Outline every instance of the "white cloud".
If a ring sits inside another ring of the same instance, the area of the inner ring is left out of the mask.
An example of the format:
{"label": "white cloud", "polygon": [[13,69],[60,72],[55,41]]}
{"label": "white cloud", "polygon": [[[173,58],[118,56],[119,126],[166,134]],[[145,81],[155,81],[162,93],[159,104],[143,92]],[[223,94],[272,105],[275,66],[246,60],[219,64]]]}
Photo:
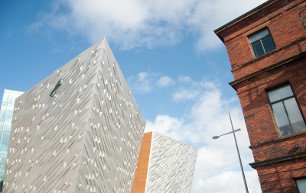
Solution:
{"label": "white cloud", "polygon": [[168,115],[157,115],[154,122],[147,121],[146,125],[147,131],[151,131],[151,129],[152,129],[156,131],[156,122],[158,125],[158,132],[165,134],[169,134],[172,136],[179,137],[179,135],[177,132],[177,128],[181,128],[182,127],[182,123],[179,119],[172,117]]}
{"label": "white cloud", "polygon": [[221,45],[221,41],[219,41],[217,36],[213,32],[214,30],[239,16],[266,1],[267,0],[260,0],[256,1],[250,0],[238,0],[230,1],[230,7],[228,0],[216,0],[212,1],[210,0],[205,0],[203,1],[199,1],[193,13],[189,19],[188,17],[188,23],[193,27],[191,28],[199,34],[199,38],[196,45],[198,51],[202,51],[216,48]]}
{"label": "white cloud", "polygon": [[184,89],[185,90],[180,90],[172,94],[172,99],[176,102],[188,100],[196,98],[199,94],[199,92],[194,90],[190,90]]}
{"label": "white cloud", "polygon": [[145,72],[141,72],[137,74],[137,77],[134,83],[133,82],[134,88],[135,88],[137,92],[144,93],[150,92],[153,88],[151,82],[155,75],[153,73]]}
{"label": "white cloud", "polygon": [[180,81],[178,82],[187,83],[192,82],[192,80],[190,76],[180,76],[178,80]]}
{"label": "white cloud", "polygon": [[168,76],[163,76],[159,78],[157,82],[157,85],[160,87],[164,87],[174,84],[174,80]]}
{"label": "white cloud", "polygon": [[178,78],[178,82],[182,84],[177,85],[180,87],[171,95],[173,101],[178,102],[185,101],[198,98],[202,91],[204,90],[211,89],[215,89],[215,84],[209,81],[204,81],[206,80],[200,81],[195,81],[189,76],[181,76]]}
{"label": "white cloud", "polygon": [[216,48],[221,44],[213,32],[213,30],[254,7],[266,0],[260,0],[256,1],[250,0],[239,0],[231,1],[231,6],[228,6],[228,0],[125,0],[115,0],[111,1],[103,0],[93,0],[89,1],[83,0],[54,0],[54,8],[48,13],[40,14],[40,20],[30,26],[36,31],[38,28],[43,29],[45,25],[58,30],[63,30],[71,34],[76,33],[84,35],[91,41],[96,41],[105,36],[123,49],[131,49],[141,47],[150,47],[176,44],[181,41],[182,36],[187,32],[191,35],[195,35],[198,40],[196,46],[199,51]]}
{"label": "white cloud", "polygon": [[[174,117],[170,115],[157,115],[154,121],[147,121],[147,130],[153,130],[198,147],[199,149],[197,163],[196,167],[192,193],[199,193],[205,192],[214,193],[240,193],[244,192],[244,187],[234,142],[232,135],[227,135],[222,137],[217,140],[213,140],[212,136],[221,134],[230,131],[230,124],[227,111],[231,112],[232,117],[235,128],[241,128],[242,130],[236,133],[245,170],[248,184],[251,193],[259,193],[260,189],[256,171],[250,168],[247,164],[253,162],[252,152],[249,148],[249,141],[240,106],[237,105],[237,98],[234,103],[232,98],[228,99],[224,99],[221,92],[216,85],[211,82],[200,81],[197,85],[206,85],[205,89],[199,90],[198,97],[187,113],[186,117]],[[197,83],[193,81],[194,85]]]}
{"label": "white cloud", "polygon": [[134,91],[141,94],[149,93],[155,89],[161,89],[168,86],[173,85],[175,82],[171,77],[167,76],[163,76],[158,73],[145,71],[143,72],[139,72],[136,76],[132,76],[128,78],[128,80]]}

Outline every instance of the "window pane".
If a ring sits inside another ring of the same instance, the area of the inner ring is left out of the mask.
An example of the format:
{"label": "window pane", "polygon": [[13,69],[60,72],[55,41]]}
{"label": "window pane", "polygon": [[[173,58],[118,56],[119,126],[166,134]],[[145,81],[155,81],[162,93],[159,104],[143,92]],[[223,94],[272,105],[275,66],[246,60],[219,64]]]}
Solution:
{"label": "window pane", "polygon": [[306,193],[306,179],[301,179],[296,181],[298,189],[299,189],[299,193]]}
{"label": "window pane", "polygon": [[285,107],[287,111],[289,118],[293,131],[297,133],[301,132],[306,131],[306,128],[305,123],[303,119],[300,111],[296,102],[295,98],[291,98],[284,101]]}
{"label": "window pane", "polygon": [[275,46],[271,36],[269,35],[262,39],[262,42],[266,53],[268,53],[274,50],[275,48]]}
{"label": "window pane", "polygon": [[5,171],[5,166],[4,165],[0,165],[0,176],[3,180]]}
{"label": "window pane", "polygon": [[7,145],[9,144],[10,137],[10,133],[8,132],[2,132],[2,136],[1,143]]}
{"label": "window pane", "polygon": [[0,144],[0,153],[1,159],[4,158],[6,158],[7,154],[7,147],[9,146],[2,144]]}
{"label": "window pane", "polygon": [[286,114],[285,109],[282,103],[280,102],[273,104],[272,107],[276,121],[280,131],[280,135],[283,136],[292,135],[293,133],[289,123],[288,118]]}
{"label": "window pane", "polygon": [[12,119],[13,115],[13,111],[11,110],[7,110],[6,113],[5,117],[11,119]]}
{"label": "window pane", "polygon": [[6,119],[4,122],[3,127],[3,131],[10,131],[11,125],[11,119]]}
{"label": "window pane", "polygon": [[4,120],[5,116],[5,114],[3,110],[1,113],[0,111],[0,125],[3,120]]}
{"label": "window pane", "polygon": [[1,164],[5,165],[7,160],[7,155],[2,155],[0,158],[0,166]]}
{"label": "window pane", "polygon": [[268,93],[269,98],[271,102],[273,102],[293,95],[290,85],[287,85],[280,87],[276,89],[270,90]]}
{"label": "window pane", "polygon": [[15,97],[9,97],[8,101],[8,105],[9,103],[10,105],[14,104],[15,101]]}
{"label": "window pane", "polygon": [[252,43],[258,40],[263,38],[268,35],[269,35],[269,33],[268,29],[264,29],[264,30],[258,32],[250,36],[249,39],[250,43]]}
{"label": "window pane", "polygon": [[253,43],[252,44],[253,49],[255,56],[255,57],[259,57],[265,54],[262,46],[260,41],[258,41]]}

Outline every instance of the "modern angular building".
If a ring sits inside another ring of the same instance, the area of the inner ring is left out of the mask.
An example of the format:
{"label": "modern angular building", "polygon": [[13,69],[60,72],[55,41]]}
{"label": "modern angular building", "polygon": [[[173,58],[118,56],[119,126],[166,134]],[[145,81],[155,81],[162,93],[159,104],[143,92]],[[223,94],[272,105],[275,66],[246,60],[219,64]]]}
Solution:
{"label": "modern angular building", "polygon": [[255,162],[250,165],[257,170],[263,193],[306,193],[306,128],[305,124],[306,112],[306,44],[305,16],[306,4],[305,0],[268,0],[268,1],[219,28],[214,31],[225,44],[230,59],[234,81],[229,84],[237,91],[242,108]]}
{"label": "modern angular building", "polygon": [[154,132],[150,132],[144,134],[136,171],[133,184],[132,193],[190,193],[191,189],[194,171],[197,155],[197,149],[193,147],[184,144],[179,141],[170,138],[161,134]]}
{"label": "modern angular building", "polygon": [[4,192],[9,193],[85,193],[125,193],[131,191],[134,174],[141,145],[145,122],[128,86],[111,51],[105,39],[89,48],[43,80],[16,100],[12,126],[12,130],[6,175],[4,182]]}
{"label": "modern angular building", "polygon": [[5,89],[3,93],[3,97],[1,105],[0,114],[0,132],[1,136],[0,141],[0,192],[2,192],[2,186],[4,178],[6,165],[8,148],[10,136],[11,128],[11,124],[13,115],[15,99],[20,96],[22,92],[10,90]]}

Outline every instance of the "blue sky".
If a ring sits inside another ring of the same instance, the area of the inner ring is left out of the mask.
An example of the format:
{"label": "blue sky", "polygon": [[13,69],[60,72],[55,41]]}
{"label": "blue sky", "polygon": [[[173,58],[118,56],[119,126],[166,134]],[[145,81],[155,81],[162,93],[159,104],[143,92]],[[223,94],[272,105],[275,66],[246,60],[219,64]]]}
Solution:
{"label": "blue sky", "polygon": [[147,121],[147,130],[154,130],[178,139],[199,148],[198,159],[193,186],[193,193],[218,193],[235,193],[244,192],[241,176],[232,138],[228,136],[216,141],[211,140],[211,136],[227,132],[230,126],[227,115],[227,110],[232,112],[235,126],[243,129],[238,136],[251,192],[260,192],[256,172],[249,167],[247,163],[252,162],[252,157],[238,100],[234,91],[228,84],[233,79],[227,54],[225,48],[213,32],[213,30],[265,1],[239,0],[231,1],[231,7],[227,0],[124,0],[115,0],[110,2],[103,0],[93,0],[89,2],[85,0],[56,0],[48,1],[20,0],[0,1],[0,51],[1,63],[0,90],[9,89],[24,91],[29,89],[53,71],[66,63],[92,44],[106,37],[122,70]]}

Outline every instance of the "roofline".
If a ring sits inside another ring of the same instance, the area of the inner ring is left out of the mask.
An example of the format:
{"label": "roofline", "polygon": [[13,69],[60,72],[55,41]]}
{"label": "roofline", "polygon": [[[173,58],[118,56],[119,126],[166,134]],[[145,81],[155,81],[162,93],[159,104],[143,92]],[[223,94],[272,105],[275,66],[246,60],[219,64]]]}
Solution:
{"label": "roofline", "polygon": [[224,42],[224,39],[220,36],[219,32],[220,32],[225,29],[236,23],[246,17],[253,14],[253,13],[270,4],[278,0],[269,0],[267,1],[262,4],[261,4],[247,12],[234,19],[218,28],[214,30],[214,33],[219,37],[222,42]]}

